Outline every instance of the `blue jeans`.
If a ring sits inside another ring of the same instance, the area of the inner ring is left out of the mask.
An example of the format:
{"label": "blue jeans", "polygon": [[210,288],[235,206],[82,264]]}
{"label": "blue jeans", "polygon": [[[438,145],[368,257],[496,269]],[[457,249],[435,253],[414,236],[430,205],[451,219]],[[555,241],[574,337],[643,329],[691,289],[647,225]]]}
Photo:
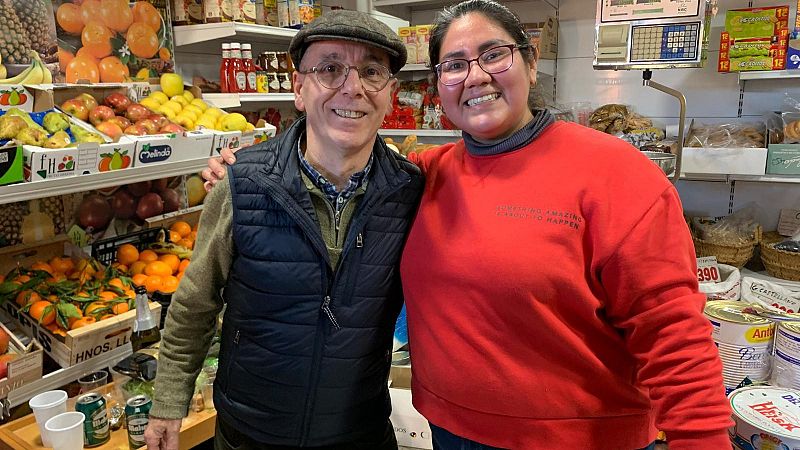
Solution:
{"label": "blue jeans", "polygon": [[[457,436],[442,428],[430,423],[432,434],[433,446],[433,450],[504,450],[497,447],[486,445]],[[642,450],[654,450],[656,442],[654,442]]]}

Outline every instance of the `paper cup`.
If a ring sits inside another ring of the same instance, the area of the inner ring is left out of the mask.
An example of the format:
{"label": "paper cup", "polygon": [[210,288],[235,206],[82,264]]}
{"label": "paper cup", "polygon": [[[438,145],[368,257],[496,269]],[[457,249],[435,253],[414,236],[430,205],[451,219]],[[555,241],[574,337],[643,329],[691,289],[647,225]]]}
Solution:
{"label": "paper cup", "polygon": [[30,399],[29,404],[35,416],[36,421],[39,427],[40,433],[44,447],[52,447],[52,443],[46,430],[45,423],[51,418],[59,414],[66,412],[66,401],[68,397],[67,393],[62,390],[45,391],[37,395]]}
{"label": "paper cup", "polygon": [[54,450],[81,450],[84,444],[83,427],[85,416],[82,412],[71,411],[59,414],[49,419],[45,424],[45,428],[52,441],[52,446]]}

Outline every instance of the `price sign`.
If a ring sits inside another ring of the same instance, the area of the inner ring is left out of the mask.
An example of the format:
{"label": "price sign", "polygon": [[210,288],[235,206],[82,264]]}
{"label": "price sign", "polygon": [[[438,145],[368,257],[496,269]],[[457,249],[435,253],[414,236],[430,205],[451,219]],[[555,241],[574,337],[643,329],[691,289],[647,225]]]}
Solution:
{"label": "price sign", "polygon": [[716,257],[714,256],[709,256],[707,257],[703,257],[697,258],[697,272],[698,282],[703,283],[716,283],[721,281],[721,277]]}

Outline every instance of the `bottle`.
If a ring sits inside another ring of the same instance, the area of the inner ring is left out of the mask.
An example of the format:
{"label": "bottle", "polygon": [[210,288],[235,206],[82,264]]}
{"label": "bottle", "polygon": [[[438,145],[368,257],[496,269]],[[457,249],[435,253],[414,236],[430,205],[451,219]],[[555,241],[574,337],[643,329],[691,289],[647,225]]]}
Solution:
{"label": "bottle", "polygon": [[229,73],[229,92],[238,93],[247,92],[247,76],[243,66],[241,52],[239,43],[231,43],[231,65]]}
{"label": "bottle", "polygon": [[246,85],[246,92],[253,93],[257,92],[256,73],[256,68],[253,62],[252,55],[251,44],[246,43],[242,45],[242,64],[247,78]]}
{"label": "bottle", "polygon": [[222,93],[226,93],[230,92],[229,79],[230,81],[229,72],[230,74],[231,57],[230,44],[226,43],[222,43],[222,61],[220,67],[220,89]]}
{"label": "bottle", "polygon": [[136,320],[134,326],[134,330],[131,336],[131,343],[134,352],[160,341],[161,336],[158,326],[158,321],[154,318],[150,309],[146,289],[142,286],[136,286],[135,289],[136,296],[135,300],[136,304]]}

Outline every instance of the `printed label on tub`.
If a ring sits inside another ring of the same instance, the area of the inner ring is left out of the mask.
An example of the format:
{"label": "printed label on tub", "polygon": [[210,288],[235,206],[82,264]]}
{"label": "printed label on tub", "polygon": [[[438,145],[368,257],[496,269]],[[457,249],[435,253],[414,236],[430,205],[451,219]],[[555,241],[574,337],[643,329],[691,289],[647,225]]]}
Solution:
{"label": "printed label on tub", "polygon": [[744,449],[761,450],[771,449],[780,450],[800,450],[800,392],[794,390],[760,386],[741,389],[733,392],[730,397],[735,425],[730,431],[734,443]]}
{"label": "printed label on tub", "polygon": [[712,337],[715,342],[733,344],[761,344],[768,345],[774,335],[775,324],[764,325],[738,324],[710,319],[712,330]]}
{"label": "printed label on tub", "polygon": [[742,301],[759,304],[770,310],[777,312],[792,313],[797,313],[800,309],[800,294],[794,293],[779,285],[763,280],[759,280],[749,277],[742,278]]}

